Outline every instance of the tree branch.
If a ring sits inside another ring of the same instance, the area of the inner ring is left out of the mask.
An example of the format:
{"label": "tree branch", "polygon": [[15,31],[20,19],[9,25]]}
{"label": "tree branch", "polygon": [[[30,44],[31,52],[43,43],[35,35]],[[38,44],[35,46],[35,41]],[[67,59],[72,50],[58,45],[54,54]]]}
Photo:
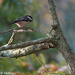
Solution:
{"label": "tree branch", "polygon": [[[16,27],[3,32],[0,32],[0,34],[5,34],[9,32],[14,31],[15,33],[22,32],[37,32],[48,35],[50,37],[50,39],[52,35],[48,32],[37,29],[34,29],[30,27],[24,26],[20,27]],[[20,29],[21,29],[21,30],[20,31]]]}
{"label": "tree branch", "polygon": [[[38,30],[28,29],[24,30],[23,29],[19,30],[13,30],[12,36],[11,36],[10,40],[9,40],[7,45],[13,44],[12,43],[13,41],[16,33],[23,32],[34,32],[32,31],[43,33],[47,35],[47,37],[48,35],[50,39],[51,38],[50,34],[47,32],[40,31]],[[48,70],[42,62],[36,55],[35,52],[34,54],[39,61],[44,67],[47,71],[48,71]],[[50,45],[52,45],[53,46],[51,42]],[[4,55],[5,55],[5,54],[4,53]]]}
{"label": "tree branch", "polygon": [[[51,48],[56,48],[61,52],[64,57],[66,61],[69,65],[71,69],[72,74],[75,75],[75,55],[72,51],[72,50],[64,36],[60,26],[56,12],[55,7],[53,0],[48,0],[49,7],[50,11],[49,9],[51,16],[52,14],[53,24],[52,26],[55,31],[56,37],[55,36],[51,36],[49,32],[42,31],[37,29],[34,29],[27,27],[22,26],[24,27],[17,27],[9,30],[5,32],[1,32],[0,34],[4,34],[12,31],[15,30],[15,32],[34,32],[32,31],[37,32],[39,32],[45,34],[49,36],[49,38],[44,38],[31,41],[25,42],[20,43],[11,45],[6,45],[2,47],[0,47],[0,52],[1,50],[0,55],[2,57],[8,57],[13,58],[14,57],[15,58],[28,55],[33,53],[37,53],[36,52]],[[13,40],[13,35],[12,38],[10,42],[10,44]],[[21,29],[23,30],[20,30]]]}
{"label": "tree branch", "polygon": [[10,45],[13,41],[15,36],[15,32],[13,31],[11,38],[9,40],[7,45]]}
{"label": "tree branch", "polygon": [[4,46],[0,47],[0,51],[2,51],[12,49],[21,48],[26,47],[32,45],[44,43],[49,43],[47,42],[55,44],[57,40],[53,40],[56,38],[50,38],[52,39],[48,38],[42,38],[40,39],[34,40],[32,41],[24,42],[16,44]]}
{"label": "tree branch", "polygon": [[52,43],[41,43],[43,44],[38,44],[26,47],[22,48],[14,49],[6,51],[1,51],[0,53],[0,57],[7,57],[12,58],[16,58],[28,55],[33,53],[37,53],[37,52],[51,48],[52,48],[54,47],[50,44]]}
{"label": "tree branch", "polygon": [[0,32],[0,34],[5,34],[14,30],[20,29],[24,27],[16,27],[14,28],[13,28],[3,32]]}

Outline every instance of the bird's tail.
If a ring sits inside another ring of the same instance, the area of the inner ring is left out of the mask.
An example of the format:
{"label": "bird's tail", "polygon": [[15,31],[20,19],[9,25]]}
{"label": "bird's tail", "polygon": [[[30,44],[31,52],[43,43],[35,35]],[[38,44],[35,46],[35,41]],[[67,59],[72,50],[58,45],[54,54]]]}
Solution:
{"label": "bird's tail", "polygon": [[6,25],[7,26],[9,26],[16,23],[16,21],[15,21],[13,22],[12,22]]}

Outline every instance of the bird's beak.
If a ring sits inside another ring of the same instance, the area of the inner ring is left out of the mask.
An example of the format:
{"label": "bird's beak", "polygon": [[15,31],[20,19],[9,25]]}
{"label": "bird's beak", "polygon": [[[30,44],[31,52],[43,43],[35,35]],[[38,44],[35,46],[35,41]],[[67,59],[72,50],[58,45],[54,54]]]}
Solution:
{"label": "bird's beak", "polygon": [[35,22],[35,20],[31,21],[34,22]]}

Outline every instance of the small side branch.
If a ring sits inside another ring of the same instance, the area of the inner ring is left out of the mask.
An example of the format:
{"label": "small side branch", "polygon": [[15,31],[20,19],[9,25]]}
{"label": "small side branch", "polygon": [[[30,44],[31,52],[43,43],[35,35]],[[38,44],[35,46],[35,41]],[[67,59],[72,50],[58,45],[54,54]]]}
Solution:
{"label": "small side branch", "polygon": [[34,54],[37,59],[45,69],[49,72],[49,71],[44,64],[36,54]]}
{"label": "small side branch", "polygon": [[17,27],[13,28],[3,32],[0,32],[0,34],[5,34],[9,32],[13,32],[11,31],[15,30],[23,28],[24,27]]}
{"label": "small side branch", "polygon": [[[0,32],[0,34],[5,34],[12,31],[17,32],[37,32],[48,35],[51,39],[51,34],[48,32],[37,29],[34,29],[30,27],[22,26],[24,27],[16,27],[3,32]],[[21,29],[21,30],[20,31],[20,29]]]}
{"label": "small side branch", "polygon": [[8,45],[10,45],[14,39],[15,35],[15,32],[13,31],[12,35],[8,42]]}

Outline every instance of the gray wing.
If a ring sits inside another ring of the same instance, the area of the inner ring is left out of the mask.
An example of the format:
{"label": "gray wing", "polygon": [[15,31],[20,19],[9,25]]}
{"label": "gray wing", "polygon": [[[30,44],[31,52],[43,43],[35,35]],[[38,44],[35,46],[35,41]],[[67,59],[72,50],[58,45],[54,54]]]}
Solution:
{"label": "gray wing", "polygon": [[7,26],[9,26],[13,24],[17,23],[21,21],[25,21],[25,17],[26,16],[22,17],[6,25]]}

